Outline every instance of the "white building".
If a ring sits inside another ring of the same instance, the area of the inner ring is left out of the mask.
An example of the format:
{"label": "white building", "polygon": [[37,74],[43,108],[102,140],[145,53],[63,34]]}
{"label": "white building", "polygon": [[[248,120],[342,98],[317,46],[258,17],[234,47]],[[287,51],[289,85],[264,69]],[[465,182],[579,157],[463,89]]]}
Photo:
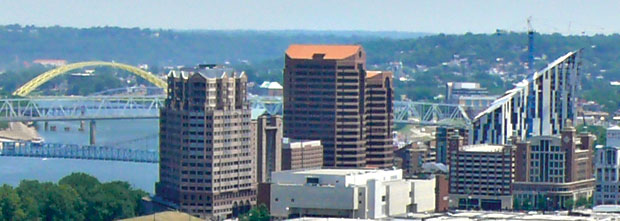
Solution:
{"label": "white building", "polygon": [[620,180],[619,176],[620,170],[620,127],[616,126],[607,129],[607,141],[606,146],[596,146],[595,167],[596,187],[594,197],[594,205],[616,204],[620,204]]}
{"label": "white building", "polygon": [[576,99],[578,91],[579,71],[578,51],[573,51],[559,58],[550,64],[544,69],[535,73],[531,76],[517,84],[515,88],[508,91],[494,102],[485,110],[476,116],[473,121],[473,129],[470,133],[470,143],[477,144],[507,144],[511,135],[517,135],[522,141],[532,136],[558,135],[568,118],[574,122],[576,114]]}
{"label": "white building", "polygon": [[413,212],[432,212],[435,207],[435,179],[415,180],[402,180],[402,170],[338,169],[312,169],[308,170],[281,171],[272,173],[272,179],[270,201],[270,211],[272,216],[280,218],[299,217],[331,217],[375,219]]}

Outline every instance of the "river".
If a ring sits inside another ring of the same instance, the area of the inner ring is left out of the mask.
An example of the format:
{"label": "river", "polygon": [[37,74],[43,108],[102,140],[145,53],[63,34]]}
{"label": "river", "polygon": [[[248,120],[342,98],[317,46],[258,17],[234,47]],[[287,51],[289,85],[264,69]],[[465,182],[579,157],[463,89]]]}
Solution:
{"label": "river", "polygon": [[[28,179],[56,182],[61,178],[74,172],[84,172],[94,176],[103,182],[118,180],[129,182],[134,187],[154,194],[154,185],[158,178],[158,164],[90,160],[64,159],[50,159],[15,157],[1,157],[0,162],[0,184],[18,185],[21,180]],[[148,149],[158,149],[158,119],[141,119],[139,120],[105,120],[96,122],[96,144]],[[37,130],[46,143],[89,144],[89,126],[87,121],[84,131],[80,131],[80,122],[50,122],[48,127],[55,126],[55,131],[44,129],[43,123],[37,123]]]}

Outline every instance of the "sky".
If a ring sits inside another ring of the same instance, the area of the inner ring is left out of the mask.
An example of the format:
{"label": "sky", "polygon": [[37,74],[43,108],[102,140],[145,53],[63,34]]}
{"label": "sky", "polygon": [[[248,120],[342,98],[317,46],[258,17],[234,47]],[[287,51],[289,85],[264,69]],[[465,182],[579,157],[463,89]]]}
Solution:
{"label": "sky", "polygon": [[620,32],[620,1],[551,0],[547,1],[521,0],[506,1],[502,0],[489,1],[475,0],[354,0],[344,1],[326,0],[318,1],[276,0],[248,1],[234,0],[223,1],[171,0],[0,0],[0,25],[12,24],[46,26],[88,27],[99,26],[109,26],[188,30],[339,30],[394,31],[457,34],[469,32],[476,33],[493,33],[498,29],[522,32],[527,30],[527,18],[531,16],[532,27],[539,33],[558,33],[575,35],[610,34]]}

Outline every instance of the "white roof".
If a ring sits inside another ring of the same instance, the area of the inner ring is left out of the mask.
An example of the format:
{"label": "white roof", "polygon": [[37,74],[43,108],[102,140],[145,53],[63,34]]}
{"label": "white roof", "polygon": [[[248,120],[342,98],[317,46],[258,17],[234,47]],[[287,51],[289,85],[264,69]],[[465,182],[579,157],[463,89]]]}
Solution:
{"label": "white roof", "polygon": [[268,87],[268,89],[283,89],[282,85],[281,85],[277,82],[271,82]]}
{"label": "white roof", "polygon": [[620,205],[600,205],[593,207],[593,211],[596,212],[610,212],[619,213],[620,211]]}
{"label": "white roof", "polygon": [[262,88],[273,89],[283,89],[282,85],[277,82],[273,82],[265,81],[258,87]]}
{"label": "white roof", "polygon": [[367,169],[310,169],[306,170],[301,170],[293,172],[295,174],[305,174],[326,175],[339,175],[343,176],[350,175],[359,174],[374,173],[382,171],[383,170]]}
{"label": "white roof", "polygon": [[616,126],[618,125],[611,127],[607,129],[608,131],[611,130],[620,130],[620,126]]}
{"label": "white roof", "polygon": [[480,144],[476,144],[478,145],[474,145],[464,146],[463,149],[464,151],[469,152],[501,152],[504,147],[505,146],[498,145]]}

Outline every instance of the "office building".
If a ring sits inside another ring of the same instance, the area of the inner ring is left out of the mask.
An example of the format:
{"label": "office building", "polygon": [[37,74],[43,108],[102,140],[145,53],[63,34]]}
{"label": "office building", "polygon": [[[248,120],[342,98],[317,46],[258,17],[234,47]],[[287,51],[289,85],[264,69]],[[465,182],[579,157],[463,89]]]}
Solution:
{"label": "office building", "polygon": [[274,115],[262,114],[264,115],[258,116],[256,120],[252,120],[252,125],[255,130],[255,136],[252,138],[255,140],[256,160],[256,170],[257,174],[256,178],[258,183],[269,182],[271,172],[276,171],[280,171],[282,167],[281,165],[282,157],[282,119],[279,115]]}
{"label": "office building", "polygon": [[559,134],[568,119],[575,121],[576,113],[576,99],[578,91],[579,75],[578,51],[573,51],[557,59],[542,70],[535,73],[527,79],[517,84],[515,88],[508,91],[494,102],[491,106],[476,116],[473,120],[473,129],[470,133],[470,143],[479,144],[485,143],[490,144],[506,144],[511,136],[515,134],[523,141],[532,136],[546,136]]}
{"label": "office building", "polygon": [[393,162],[393,155],[394,147],[392,134],[393,124],[392,85],[392,72],[378,71],[366,71],[365,114],[366,148],[366,165],[381,168],[387,168],[392,166]]}
{"label": "office building", "polygon": [[595,163],[595,172],[596,184],[594,198],[593,200],[595,205],[599,205],[620,204],[620,146],[620,127],[616,126],[607,129],[607,142],[605,146],[596,146]]}
{"label": "office building", "polygon": [[464,209],[489,210],[503,210],[512,209],[511,185],[514,179],[514,149],[512,146],[481,144],[476,145],[460,146],[454,151],[450,151],[449,188],[450,208]]}
{"label": "office building", "polygon": [[250,112],[246,89],[247,78],[244,73],[238,74],[231,69],[212,65],[201,65],[195,68],[187,68],[171,71],[168,76],[167,98],[160,114],[160,148],[159,181],[156,185],[156,198],[176,209],[202,218],[219,219],[234,217],[249,210],[255,202],[255,187],[254,152],[251,147]]}
{"label": "office building", "polygon": [[284,138],[282,144],[283,142],[282,155],[282,170],[292,170],[308,168],[321,168],[323,164],[323,147],[320,140],[310,141],[298,141],[292,140],[288,138]]}
{"label": "office building", "polygon": [[486,88],[482,88],[480,84],[475,82],[446,82],[446,89],[445,102],[448,103],[454,104],[458,103],[460,97],[465,96],[481,96],[488,95],[488,91]]}
{"label": "office building", "polygon": [[392,72],[367,72],[365,68],[366,60],[366,53],[360,45],[291,45],[287,50],[285,56],[284,81],[284,136],[298,140],[320,140],[324,149],[324,165],[331,167],[350,167],[354,168],[369,167],[384,167],[391,166],[392,154],[388,147],[387,138],[391,139],[392,133]]}
{"label": "office building", "polygon": [[[442,127],[444,126],[436,128],[435,138],[436,162],[441,163],[445,165],[449,165],[448,157],[450,157],[448,147],[450,138],[457,135],[462,139],[468,137],[467,130],[463,129],[456,128],[450,127]],[[457,147],[465,144],[458,144]]]}
{"label": "office building", "polygon": [[408,144],[398,150],[394,151],[394,158],[399,160],[395,166],[403,170],[403,177],[409,178],[415,176],[424,172],[422,166],[426,163],[435,163],[435,155],[433,151],[426,145],[422,143],[420,144],[415,144],[411,143],[413,144]]}
{"label": "office building", "polygon": [[580,198],[587,199],[592,196],[595,183],[593,176],[593,148],[595,137],[590,134],[577,134],[569,119],[560,136],[539,136],[531,137],[525,142],[520,141],[516,142],[515,181],[513,185],[513,193],[517,201],[529,203],[535,205],[545,204],[547,209],[566,209],[567,201],[577,202]]}
{"label": "office building", "polygon": [[434,194],[435,182],[434,178],[430,179],[408,180],[402,179],[402,171],[398,170],[343,169],[314,169],[312,170],[296,170],[276,172],[272,176],[270,208],[271,215],[277,218],[308,217],[332,217],[370,219],[377,219],[414,212],[431,212],[435,209]]}

